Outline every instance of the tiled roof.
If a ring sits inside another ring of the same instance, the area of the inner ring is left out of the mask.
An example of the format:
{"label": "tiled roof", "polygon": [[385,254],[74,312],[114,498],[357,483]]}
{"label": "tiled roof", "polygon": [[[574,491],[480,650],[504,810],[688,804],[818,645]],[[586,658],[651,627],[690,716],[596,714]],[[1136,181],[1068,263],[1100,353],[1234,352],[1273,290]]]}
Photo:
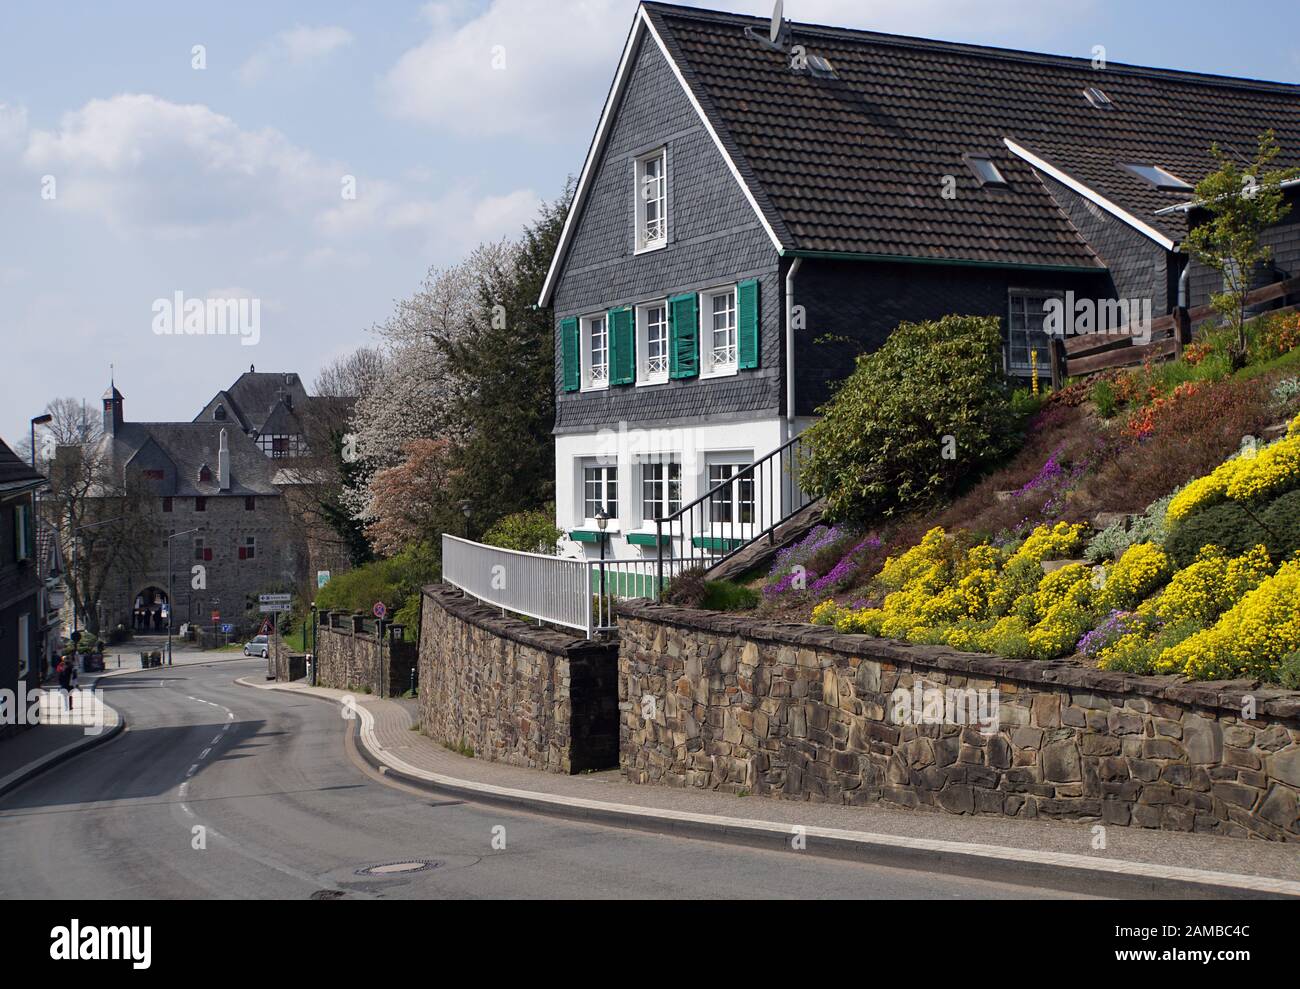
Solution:
{"label": "tiled roof", "polygon": [[[1260,132],[1275,129],[1286,164],[1300,164],[1300,87],[1115,64],[1096,71],[1089,61],[808,25],[792,24],[792,41],[835,65],[835,80],[790,71],[790,55],[767,48],[744,35],[748,25],[767,33],[768,20],[650,3],[644,9],[741,171],[753,180],[755,195],[787,250],[911,257],[1029,265],[1100,266],[1100,262],[1025,161],[1008,151],[1009,138],[1176,242],[1185,232],[1183,214],[1156,218],[1154,210],[1188,200],[1187,192],[1161,192],[1118,166],[1124,162],[1155,164],[1194,184],[1214,166],[1208,149],[1213,141],[1251,158]],[[1008,188],[981,188],[962,159],[966,155],[989,155],[1007,180]],[[1094,108],[1083,95],[1091,85],[1101,88],[1114,103],[1109,109]],[[956,176],[957,199],[940,195],[945,175]]]}
{"label": "tiled roof", "polygon": [[226,404],[228,413],[234,416],[247,431],[260,432],[273,410],[288,396],[296,408],[308,402],[308,395],[299,375],[290,373],[248,371],[242,374],[230,388],[218,394],[225,397],[222,404]]}
{"label": "tiled roof", "polygon": [[0,493],[27,490],[40,485],[46,479],[34,469],[17,455],[0,439]]}

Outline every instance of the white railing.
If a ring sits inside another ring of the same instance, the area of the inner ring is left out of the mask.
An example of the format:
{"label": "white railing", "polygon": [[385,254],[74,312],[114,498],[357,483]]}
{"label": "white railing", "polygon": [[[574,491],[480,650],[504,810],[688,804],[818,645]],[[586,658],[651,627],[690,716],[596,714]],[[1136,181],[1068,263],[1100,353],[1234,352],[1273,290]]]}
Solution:
{"label": "white railing", "polygon": [[622,560],[586,561],[502,549],[443,534],[442,579],[475,598],[506,611],[583,632],[589,638],[614,627],[614,607],[616,600],[641,599],[658,600],[662,583],[682,569],[682,561],[664,561],[662,575],[657,560]]}

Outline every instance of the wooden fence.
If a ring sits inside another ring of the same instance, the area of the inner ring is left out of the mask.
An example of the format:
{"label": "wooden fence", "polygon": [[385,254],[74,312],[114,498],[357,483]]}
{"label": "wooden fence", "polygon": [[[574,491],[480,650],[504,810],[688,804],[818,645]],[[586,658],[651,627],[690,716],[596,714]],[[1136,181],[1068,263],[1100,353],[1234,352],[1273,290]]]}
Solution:
{"label": "wooden fence", "polygon": [[[1213,306],[1205,305],[1188,310],[1178,309],[1173,313],[1153,320],[1150,325],[1150,340],[1140,344],[1128,326],[1104,332],[1066,337],[1059,347],[1063,353],[1064,375],[1084,376],[1108,369],[1135,366],[1148,362],[1180,358],[1185,345],[1191,342],[1194,327],[1216,316]],[[1300,278],[1293,278],[1250,292],[1247,297],[1247,306],[1253,306],[1275,301],[1287,302],[1291,296],[1300,296]],[[1300,305],[1288,305],[1273,313],[1300,311]]]}

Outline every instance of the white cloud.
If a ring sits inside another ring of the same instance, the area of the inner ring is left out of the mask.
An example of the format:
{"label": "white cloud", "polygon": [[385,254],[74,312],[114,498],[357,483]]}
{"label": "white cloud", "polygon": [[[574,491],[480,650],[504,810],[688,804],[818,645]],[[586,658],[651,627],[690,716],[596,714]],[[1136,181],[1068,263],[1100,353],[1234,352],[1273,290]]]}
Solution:
{"label": "white cloud", "polygon": [[313,27],[300,25],[280,33],[264,44],[236,70],[236,77],[246,85],[253,85],[267,77],[278,64],[287,64],[293,67],[300,67],[326,58],[337,50],[352,43],[353,35],[341,26],[327,26]]}
{"label": "white cloud", "polygon": [[[440,129],[474,137],[501,136],[562,140],[593,129],[637,7],[631,0],[492,0],[481,12],[458,0],[429,3],[423,11],[431,29],[423,42],[403,54],[380,82],[379,95],[386,112]],[[999,32],[1013,30],[1019,42],[1059,26],[1062,16],[1076,16],[1096,0],[1044,0],[1028,6],[1020,0],[855,0],[790,0],[785,7],[788,19],[925,36],[991,39]],[[768,0],[710,0],[694,5],[770,17],[772,7]]]}
{"label": "white cloud", "polygon": [[28,126],[27,111],[24,106],[13,106],[0,102],[0,153],[19,148],[25,143]]}
{"label": "white cloud", "polygon": [[57,131],[32,131],[23,159],[28,167],[53,174],[58,180],[58,205],[72,211],[98,215],[115,226],[167,236],[191,236],[213,226],[235,226],[261,217],[310,209],[336,196],[343,168],[323,162],[273,129],[243,130],[230,118],[199,104],[180,105],[150,95],[130,94],[92,101],[62,117]]}

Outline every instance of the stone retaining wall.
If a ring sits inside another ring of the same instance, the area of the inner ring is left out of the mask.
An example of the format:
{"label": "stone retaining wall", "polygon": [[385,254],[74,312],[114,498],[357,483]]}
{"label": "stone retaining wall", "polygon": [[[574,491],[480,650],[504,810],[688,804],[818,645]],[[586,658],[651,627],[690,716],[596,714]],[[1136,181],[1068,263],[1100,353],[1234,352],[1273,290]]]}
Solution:
{"label": "stone retaining wall", "polygon": [[1243,682],[1200,684],[1103,672],[1064,663],[1017,662],[834,632],[813,626],[780,624],[636,602],[620,605],[620,765],[629,781],[857,805],[878,801],[955,813],[1058,818],[1276,840],[1300,840],[1300,695]]}
{"label": "stone retaining wall", "polygon": [[418,651],[416,644],[394,639],[387,624],[379,623],[372,631],[362,626],[376,624],[359,616],[345,615],[337,628],[331,627],[330,612],[321,612],[316,637],[317,686],[352,691],[367,691],[381,697],[400,696],[410,690]]}
{"label": "stone retaining wall", "polygon": [[452,749],[471,750],[476,757],[563,774],[610,768],[618,765],[617,645],[590,641],[507,617],[452,588],[443,585],[425,588],[419,662],[421,724],[424,733]]}

